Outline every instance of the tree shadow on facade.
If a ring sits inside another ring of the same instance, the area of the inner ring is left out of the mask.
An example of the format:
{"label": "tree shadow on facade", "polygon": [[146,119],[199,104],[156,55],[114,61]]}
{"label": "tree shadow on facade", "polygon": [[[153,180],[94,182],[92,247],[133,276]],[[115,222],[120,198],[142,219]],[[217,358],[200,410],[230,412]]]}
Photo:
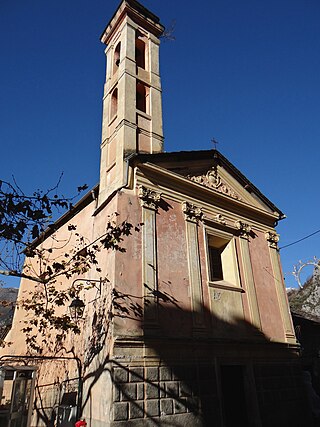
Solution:
{"label": "tree shadow on facade", "polygon": [[[200,313],[194,313],[180,308],[177,304],[166,304],[161,303],[156,307],[149,304],[146,308],[144,319],[153,318],[156,311],[158,320],[152,324],[143,323],[142,327],[144,331],[143,345],[145,357],[144,363],[118,363],[113,365],[114,399],[114,426],[166,425],[175,426],[183,425],[228,427],[241,426],[255,427],[312,426],[311,416],[307,406],[296,349],[280,343],[272,342],[256,328],[242,319],[235,319],[231,322],[220,319],[205,309]],[[203,328],[194,327],[194,318],[203,317]]]}
{"label": "tree shadow on facade", "polygon": [[[296,348],[283,344],[272,342],[255,327],[242,319],[222,320],[205,308],[199,313],[192,312],[180,306],[179,301],[167,293],[156,292],[157,305],[148,300],[143,309],[142,298],[116,292],[112,299],[113,314],[109,319],[105,315],[107,311],[98,311],[92,319],[83,368],[83,374],[80,378],[81,386],[77,389],[83,391],[83,397],[79,403],[87,416],[88,427],[94,427],[94,413],[93,404],[96,388],[101,389],[100,379],[107,376],[110,386],[108,392],[104,390],[106,411],[110,416],[112,427],[133,426],[203,426],[228,427],[241,426],[254,427],[313,426],[306,404],[305,396]],[[126,356],[119,358],[110,357],[108,347],[109,327],[115,317],[133,319],[140,325],[141,334],[131,337],[119,334],[115,342],[115,350],[125,348]],[[46,426],[52,426],[52,420],[48,414]],[[200,317],[203,321],[200,328],[198,321]],[[105,326],[101,327],[104,320]]]}

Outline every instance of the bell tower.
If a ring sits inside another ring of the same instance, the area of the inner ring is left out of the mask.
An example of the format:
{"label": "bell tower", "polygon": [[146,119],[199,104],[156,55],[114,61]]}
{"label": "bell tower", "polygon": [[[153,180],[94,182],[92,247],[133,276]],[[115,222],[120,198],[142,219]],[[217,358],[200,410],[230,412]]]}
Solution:
{"label": "bell tower", "polygon": [[132,153],[158,153],[163,151],[163,138],[161,88],[159,68],[159,38],[164,30],[158,18],[135,0],[123,0],[101,36],[101,41],[107,46],[105,51],[107,59],[106,78],[104,89],[103,104],[102,134],[100,176],[99,205],[116,189],[125,184],[126,174],[125,157]]}

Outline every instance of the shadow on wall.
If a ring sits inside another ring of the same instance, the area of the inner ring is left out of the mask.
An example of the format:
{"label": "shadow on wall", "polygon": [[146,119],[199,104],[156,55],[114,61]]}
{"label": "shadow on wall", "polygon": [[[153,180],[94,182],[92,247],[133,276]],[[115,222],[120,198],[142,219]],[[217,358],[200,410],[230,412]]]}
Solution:
{"label": "shadow on wall", "polygon": [[[144,335],[131,342],[146,357],[135,357],[133,348],[131,363],[111,360],[106,349],[110,323],[113,317],[104,316],[109,310],[98,312],[92,321],[85,357],[82,386],[85,390],[80,409],[86,408],[88,427],[93,427],[95,414],[90,412],[93,389],[103,375],[108,374],[113,382],[113,402],[106,401],[106,412],[111,412],[113,421],[110,426],[195,426],[233,427],[237,426],[254,427],[314,426],[308,407],[297,354],[284,344],[270,342],[260,331],[242,319],[229,322],[219,319],[204,308],[201,313],[193,313],[180,307],[179,302],[169,294],[157,292],[153,297],[159,302],[146,304],[143,318],[141,298],[116,292],[112,301],[113,315],[123,318],[136,319],[140,325]],[[194,327],[195,319],[203,318],[202,327]]]}
{"label": "shadow on wall", "polygon": [[[297,354],[285,345],[271,342],[257,329],[242,319],[237,319],[231,323],[219,319],[207,311],[195,314],[180,308],[176,300],[171,304],[148,305],[145,314],[145,319],[154,319],[156,314],[157,322],[143,324],[145,350],[147,363],[143,366],[119,364],[113,368],[114,392],[114,426],[166,425],[171,426],[222,426],[227,427],[244,426],[283,427],[288,425],[297,427],[314,425],[308,408]],[[193,337],[187,334],[199,314],[205,319],[203,328],[193,328]],[[166,295],[165,299],[167,304],[170,296]]]}

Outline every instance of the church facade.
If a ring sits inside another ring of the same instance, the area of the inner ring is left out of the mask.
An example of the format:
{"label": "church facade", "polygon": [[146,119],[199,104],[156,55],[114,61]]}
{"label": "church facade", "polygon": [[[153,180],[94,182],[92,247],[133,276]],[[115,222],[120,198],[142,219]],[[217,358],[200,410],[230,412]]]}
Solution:
{"label": "church facade", "polygon": [[[103,105],[100,182],[72,211],[56,223],[55,235],[62,239],[70,223],[76,224],[80,233],[93,240],[103,234],[108,219],[117,211],[117,223],[142,224],[140,232],[134,233],[124,241],[125,251],[100,252],[99,256],[100,274],[91,271],[62,284],[69,287],[74,280],[99,281],[101,277],[107,277],[100,287],[94,287],[81,295],[85,307],[80,336],[69,337],[65,344],[65,352],[37,359],[26,358],[30,379],[30,405],[23,422],[32,427],[45,425],[72,426],[76,416],[83,415],[90,427],[159,425],[170,426],[245,426],[264,427],[308,425],[298,359],[298,347],[290,316],[277,245],[279,238],[275,230],[276,223],[283,218],[283,213],[217,150],[164,153],[163,146],[160,73],[159,68],[159,39],[164,29],[157,17],[134,0],[123,0],[100,38],[106,46],[107,66]],[[17,370],[21,368],[25,347],[20,322],[26,314],[18,309],[9,338],[14,344],[3,352],[11,364],[16,360]],[[19,298],[32,284],[23,278]]]}

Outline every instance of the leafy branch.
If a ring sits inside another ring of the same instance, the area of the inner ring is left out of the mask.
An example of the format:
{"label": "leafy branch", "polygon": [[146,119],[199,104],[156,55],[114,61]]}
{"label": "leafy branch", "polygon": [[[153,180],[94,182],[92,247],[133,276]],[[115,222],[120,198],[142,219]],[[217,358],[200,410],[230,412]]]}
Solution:
{"label": "leafy branch", "polygon": [[32,195],[26,195],[17,184],[13,178],[13,183],[0,180],[0,274],[18,277],[25,277],[22,271],[25,253],[29,256],[32,252],[32,244],[34,240],[39,238],[42,233],[52,224],[58,215],[72,208],[73,202],[87,187],[86,185],[79,187],[76,195],[70,198],[58,195],[57,190],[61,180],[61,176],[56,187],[54,187],[44,192],[40,190],[36,190]]}
{"label": "leafy branch", "polygon": [[[49,342],[55,351],[61,347],[68,332],[80,333],[79,326],[62,307],[69,306],[71,300],[78,296],[81,291],[88,288],[85,284],[79,282],[71,287],[67,282],[73,277],[82,276],[92,270],[101,275],[102,271],[98,260],[100,251],[105,250],[125,252],[123,245],[123,240],[134,231],[139,231],[141,224],[134,226],[126,221],[119,222],[117,212],[108,218],[103,233],[93,240],[79,233],[77,225],[71,223],[65,226],[62,239],[59,232],[46,233],[58,215],[71,208],[74,197],[66,198],[57,194],[57,186],[45,192],[38,190],[30,196],[26,195],[15,182],[13,184],[0,180],[0,274],[8,276],[18,277],[35,282],[30,291],[17,302],[17,308],[25,310],[27,314],[23,324],[22,331],[25,335],[28,348],[41,353],[45,346],[48,350]],[[78,194],[88,187],[78,187]],[[108,283],[106,277],[103,282]]]}

